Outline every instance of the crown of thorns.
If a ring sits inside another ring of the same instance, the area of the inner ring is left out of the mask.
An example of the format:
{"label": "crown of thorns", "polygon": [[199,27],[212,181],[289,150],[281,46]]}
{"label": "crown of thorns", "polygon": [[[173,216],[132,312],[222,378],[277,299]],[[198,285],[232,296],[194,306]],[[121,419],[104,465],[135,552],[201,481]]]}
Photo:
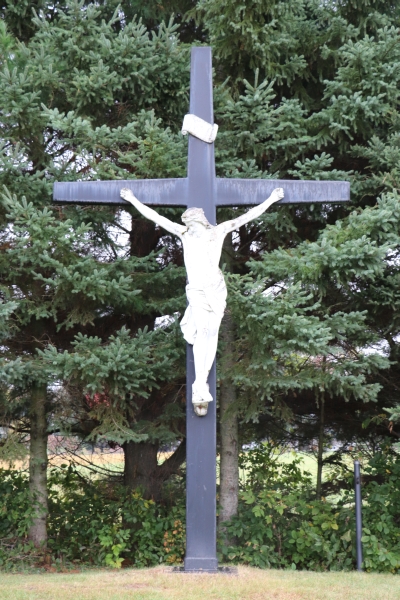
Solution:
{"label": "crown of thorns", "polygon": [[191,221],[196,221],[201,223],[208,228],[211,228],[212,226],[207,219],[202,208],[189,208],[183,213],[181,218],[184,223]]}

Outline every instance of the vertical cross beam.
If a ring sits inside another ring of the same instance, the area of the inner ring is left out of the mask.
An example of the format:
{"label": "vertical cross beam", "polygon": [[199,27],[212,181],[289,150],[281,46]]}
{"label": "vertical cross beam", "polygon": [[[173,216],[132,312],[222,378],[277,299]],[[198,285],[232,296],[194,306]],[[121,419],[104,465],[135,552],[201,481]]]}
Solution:
{"label": "vertical cross beam", "polygon": [[[200,418],[194,414],[192,402],[192,387],[195,377],[193,353],[193,346],[187,345],[187,434],[186,525],[186,553],[184,567],[185,572],[196,571],[216,572],[217,568],[216,541],[216,365],[215,360],[211,370],[208,381],[213,400],[209,405],[207,415]],[[216,224],[215,193],[215,175],[214,144],[208,144],[190,135],[189,140],[188,165],[188,207],[201,207],[211,224]],[[211,47],[192,48],[191,61],[190,112],[213,124],[213,101]]]}

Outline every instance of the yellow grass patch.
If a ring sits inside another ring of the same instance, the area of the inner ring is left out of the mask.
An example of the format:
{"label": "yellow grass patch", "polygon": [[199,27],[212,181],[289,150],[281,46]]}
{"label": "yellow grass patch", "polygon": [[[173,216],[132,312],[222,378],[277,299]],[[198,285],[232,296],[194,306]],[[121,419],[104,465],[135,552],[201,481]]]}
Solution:
{"label": "yellow grass patch", "polygon": [[[96,467],[100,467],[122,472],[124,468],[124,456],[123,451],[107,452],[103,452],[96,450],[92,452],[79,452],[79,454],[66,453],[64,454],[49,454],[49,467],[59,466],[63,464],[74,464],[78,466],[85,467],[89,466]],[[23,460],[15,460],[11,462],[7,461],[0,461],[0,469],[12,469],[18,471],[23,471],[29,469],[29,455]],[[165,452],[159,453],[158,458],[159,463],[164,462],[172,453]]]}

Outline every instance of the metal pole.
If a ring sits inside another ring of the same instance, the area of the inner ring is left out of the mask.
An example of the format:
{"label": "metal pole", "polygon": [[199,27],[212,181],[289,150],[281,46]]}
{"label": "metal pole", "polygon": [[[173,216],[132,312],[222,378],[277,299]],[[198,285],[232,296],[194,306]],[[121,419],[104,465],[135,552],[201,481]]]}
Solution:
{"label": "metal pole", "polygon": [[362,567],[363,558],[362,553],[362,544],[361,540],[362,536],[362,506],[361,487],[360,464],[357,459],[354,463],[355,494],[355,501],[356,523],[356,544],[357,566],[357,570],[361,572],[363,570]]}

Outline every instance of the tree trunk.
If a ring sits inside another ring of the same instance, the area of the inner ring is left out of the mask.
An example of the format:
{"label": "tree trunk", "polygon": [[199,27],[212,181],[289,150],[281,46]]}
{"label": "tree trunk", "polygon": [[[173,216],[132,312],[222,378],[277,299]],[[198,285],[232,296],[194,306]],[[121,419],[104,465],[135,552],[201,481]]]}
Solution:
{"label": "tree trunk", "polygon": [[159,448],[159,444],[127,442],[123,445],[124,457],[124,485],[133,490],[139,488],[144,498],[159,501],[161,500],[163,483],[173,474],[177,473],[181,465],[185,460],[186,448],[186,442],[184,439],[175,452],[159,466],[157,462],[157,456]]}
{"label": "tree trunk", "polygon": [[[233,543],[233,540],[229,540],[224,533],[225,529],[224,524],[237,514],[238,506],[239,477],[238,458],[239,449],[237,412],[234,406],[236,399],[236,390],[230,378],[234,361],[234,326],[231,314],[227,309],[221,325],[221,339],[223,347],[223,358],[221,362],[223,374],[221,378],[220,391],[220,502],[219,527],[227,543]],[[232,244],[232,233],[225,238],[223,250],[223,259],[229,272],[232,268],[234,251]]]}
{"label": "tree trunk", "polygon": [[316,496],[317,500],[321,499],[322,480],[323,460],[324,438],[324,417],[325,419],[324,411],[325,399],[324,392],[321,392],[319,402],[320,402],[319,429],[318,451],[317,464],[317,475]]}
{"label": "tree trunk", "polygon": [[223,525],[237,514],[238,506],[239,477],[238,460],[238,423],[236,410],[234,406],[236,399],[236,390],[229,377],[233,361],[234,343],[234,333],[232,320],[228,311],[222,323],[221,338],[223,342],[224,354],[223,368],[225,373],[220,385],[220,506],[219,523],[222,533],[224,529]]}
{"label": "tree trunk", "polygon": [[131,441],[124,443],[123,448],[125,457],[124,472],[124,485],[131,489],[140,489],[144,497],[148,499],[153,498],[154,494],[154,484],[155,474],[157,467],[157,461],[158,445],[144,442],[142,443],[136,443]]}
{"label": "tree trunk", "polygon": [[32,524],[29,531],[29,537],[36,547],[46,548],[47,542],[48,493],[47,488],[47,467],[48,463],[47,450],[47,437],[46,402],[47,392],[46,385],[42,384],[34,384],[31,393],[30,422],[31,420],[30,439],[30,454],[29,471],[30,475],[29,488],[35,510]]}

